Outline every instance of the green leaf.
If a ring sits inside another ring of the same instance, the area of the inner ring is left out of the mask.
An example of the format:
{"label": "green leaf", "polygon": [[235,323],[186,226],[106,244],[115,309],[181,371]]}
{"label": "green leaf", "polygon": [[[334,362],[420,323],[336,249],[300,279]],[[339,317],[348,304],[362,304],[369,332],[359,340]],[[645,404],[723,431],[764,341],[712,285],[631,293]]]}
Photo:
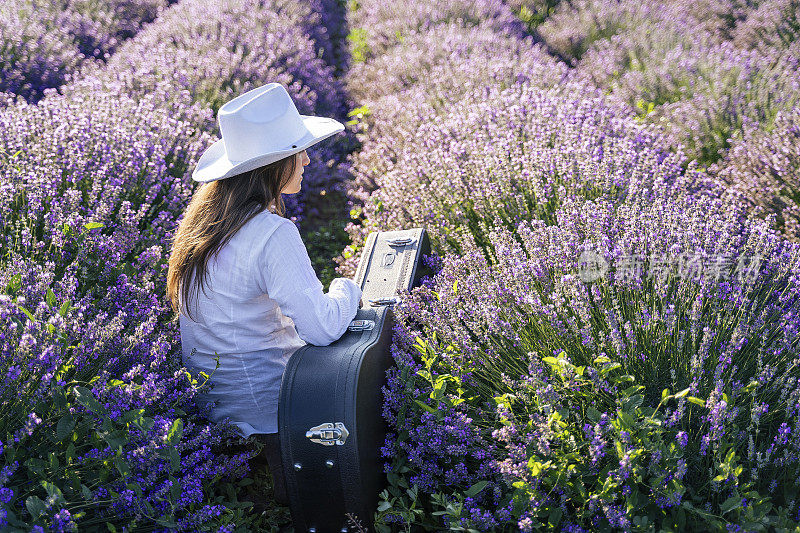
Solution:
{"label": "green leaf", "polygon": [[51,288],[48,288],[46,295],[46,299],[47,303],[50,307],[55,307],[57,302],[57,300],[55,295]]}
{"label": "green leaf", "polygon": [[731,463],[736,457],[735,451],[733,447],[731,447],[726,455],[725,462],[727,463]]}
{"label": "green leaf", "polygon": [[556,527],[560,521],[562,517],[562,510],[559,508],[554,508],[550,513],[548,519],[548,526],[552,528]]}
{"label": "green leaf", "polygon": [[626,396],[630,396],[635,394],[645,389],[645,387],[640,385],[634,385],[627,388],[622,393]]}
{"label": "green leaf", "polygon": [[627,411],[634,411],[641,406],[644,400],[644,396],[638,394],[633,396],[626,399],[623,403],[623,408]]}
{"label": "green leaf", "polygon": [[51,482],[42,480],[40,485],[44,488],[48,495],[48,497],[53,499],[55,503],[63,504],[66,503],[62,492],[56,485]]}
{"label": "green leaf", "polygon": [[29,496],[25,502],[26,507],[28,511],[35,520],[39,518],[46,513],[46,506],[44,502],[39,497],[35,496]]}
{"label": "green leaf", "polygon": [[170,517],[161,517],[156,519],[156,522],[161,525],[165,527],[173,529],[177,527],[177,523],[175,522],[174,518]]}
{"label": "green leaf", "polygon": [[527,467],[533,477],[537,476],[542,472],[543,468],[543,464],[535,459],[534,457],[531,457],[528,462]]}
{"label": "green leaf", "polygon": [[45,473],[49,466],[47,462],[39,458],[31,457],[24,463],[31,472],[38,476],[46,477]]}
{"label": "green leaf", "polygon": [[15,294],[21,287],[21,274],[15,274],[10,280],[6,288],[5,292],[10,295]]}
{"label": "green leaf", "polygon": [[140,431],[145,432],[149,431],[154,425],[154,420],[149,417],[141,417],[132,421],[132,424],[140,430]]}
{"label": "green leaf", "polygon": [[661,395],[661,399],[662,401],[664,400],[669,396],[670,392],[668,388],[664,388]]}
{"label": "green leaf", "polygon": [[726,513],[741,506],[742,502],[742,498],[737,496],[732,496],[725,501],[720,507],[722,514]]}
{"label": "green leaf", "polygon": [[437,414],[437,410],[430,406],[418,400],[414,400],[416,404],[417,404],[424,409],[429,412],[433,414]]}
{"label": "green leaf", "polygon": [[82,405],[96,414],[105,414],[105,410],[101,404],[97,400],[89,389],[81,386],[77,386],[73,389],[77,401]]}
{"label": "green leaf", "polygon": [[178,471],[180,467],[180,456],[176,448],[170,447],[168,450],[168,455],[170,462],[170,467],[172,472]]}
{"label": "green leaf", "polygon": [[57,440],[61,441],[69,435],[71,434],[76,424],[71,414],[67,414],[58,420],[56,431]]}
{"label": "green leaf", "polygon": [[474,484],[468,489],[464,493],[465,496],[472,498],[484,489],[488,485],[488,481],[484,480],[478,482]]}
{"label": "green leaf", "polygon": [[110,522],[106,522],[105,524],[108,529],[109,532],[112,533],[117,533],[116,527],[111,523]]}
{"label": "green leaf", "polygon": [[119,430],[114,430],[112,431],[99,433],[102,438],[106,441],[111,448],[117,449],[125,445],[128,441],[126,432]]}
{"label": "green leaf", "polygon": [[675,396],[676,399],[679,398],[685,397],[690,391],[690,388],[687,388],[682,391],[678,392]]}
{"label": "green leaf", "polygon": [[35,321],[35,319],[32,313],[25,307],[20,305],[19,305],[17,306],[31,321]]}
{"label": "green leaf", "polygon": [[705,407],[705,402],[703,399],[691,396],[687,396],[685,399],[691,403],[696,404],[702,407]]}
{"label": "green leaf", "polygon": [[127,462],[122,459],[122,457],[115,457],[114,462],[115,466],[122,476],[125,477],[129,476],[131,472],[130,467]]}
{"label": "green leaf", "polygon": [[618,417],[621,422],[625,426],[624,429],[630,429],[635,427],[635,418],[629,413],[625,411],[618,411]]}
{"label": "green leaf", "polygon": [[586,411],[586,415],[592,422],[596,423],[599,421],[601,414],[598,410],[591,406],[588,406]]}
{"label": "green leaf", "polygon": [[180,481],[170,476],[170,481],[172,481],[172,485],[170,488],[170,492],[173,498],[173,500],[177,502],[180,497],[182,493],[182,487]]}
{"label": "green leaf", "polygon": [[760,385],[760,382],[756,380],[752,380],[748,385],[743,388],[742,391],[744,393],[749,393]]}
{"label": "green leaf", "polygon": [[382,512],[386,511],[392,507],[390,503],[386,501],[382,501],[378,506],[378,512]]}
{"label": "green leaf", "polygon": [[179,418],[174,420],[168,433],[167,438],[168,441],[173,444],[178,442],[182,439],[183,433],[183,420]]}
{"label": "green leaf", "polygon": [[84,223],[84,227],[88,230],[92,230],[92,229],[104,227],[104,223],[94,222]]}

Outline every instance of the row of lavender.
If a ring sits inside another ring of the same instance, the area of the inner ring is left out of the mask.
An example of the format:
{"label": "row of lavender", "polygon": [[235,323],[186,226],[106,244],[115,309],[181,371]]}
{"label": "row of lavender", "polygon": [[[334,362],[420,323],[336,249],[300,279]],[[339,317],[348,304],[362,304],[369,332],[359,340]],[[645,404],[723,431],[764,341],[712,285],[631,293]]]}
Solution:
{"label": "row of lavender", "polygon": [[[213,113],[226,99],[271,80],[285,84],[301,113],[342,116],[346,108],[342,88],[322,58],[326,45],[319,17],[308,4],[279,0],[228,0],[211,4],[201,0],[184,0],[163,11],[158,19],[121,46],[105,64],[85,64],[74,82],[33,104],[7,99],[0,111],[0,330],[0,365],[2,369],[0,433],[0,529],[64,531],[144,527],[191,531],[231,531],[248,527],[254,518],[236,498],[237,483],[247,475],[246,455],[220,455],[221,445],[235,434],[230,427],[209,425],[199,416],[193,398],[200,383],[180,370],[180,340],[176,320],[164,295],[169,243],[192,192],[191,168],[217,132]],[[330,146],[314,155],[318,168],[306,170],[313,190],[336,178],[330,167],[342,156]],[[300,219],[302,202],[289,206]],[[321,41],[307,37],[311,27]]]}
{"label": "row of lavender", "polygon": [[98,2],[91,0],[24,0],[0,4],[0,92],[18,95],[31,102],[39,100],[46,89],[57,88],[69,80],[83,62],[106,61],[120,44],[137,33],[143,25],[152,21],[174,0],[115,0],[108,2]]}
{"label": "row of lavender", "polygon": [[[598,65],[570,69],[543,49],[525,36],[507,5],[489,0],[386,4],[362,0],[350,14],[354,60],[347,86],[361,107],[363,149],[354,159],[354,198],[363,203],[357,223],[348,227],[354,243],[342,256],[340,272],[351,272],[367,231],[425,225],[439,255],[431,260],[438,272],[400,306],[384,413],[393,428],[384,448],[389,483],[374,520],[379,531],[423,529],[536,531],[651,530],[787,530],[800,522],[800,367],[798,357],[800,306],[800,248],[748,213],[752,200],[746,187],[729,188],[701,157],[740,158],[742,169],[759,172],[743,147],[719,151],[714,135],[741,130],[746,119],[773,113],[780,128],[792,103],[792,55],[749,66],[742,88],[704,75],[699,65],[715,58],[678,55],[679,46],[655,68],[618,68],[613,89],[586,74],[605,71]],[[658,84],[642,105],[635,105],[648,82],[698,89],[695,97],[672,99],[695,113],[654,123],[655,106],[667,117],[668,100],[657,101]],[[675,38],[713,37],[713,20],[697,14],[702,6],[673,2],[666,8],[684,14]],[[640,38],[651,40],[650,61],[659,59],[653,50],[674,45],[659,34],[655,16]],[[626,55],[587,30],[607,56],[589,49],[583,56],[608,62]],[[778,130],[761,129],[743,135],[787,143]],[[714,127],[693,129],[693,117],[706,117]],[[609,2],[609,26],[624,8]],[[722,92],[714,104],[703,99],[713,87]],[[578,11],[577,22],[600,16]],[[528,7],[521,20],[531,22],[533,10]],[[792,160],[793,152],[770,156]],[[728,43],[718,36],[720,54]]]}
{"label": "row of lavender", "polygon": [[737,0],[707,0],[699,2],[670,2],[665,6],[626,1],[585,0],[559,3],[536,30],[546,43],[574,66],[574,77],[589,81],[623,100],[643,122],[665,127],[671,147],[681,143],[691,158],[711,167],[708,171],[729,186],[743,191],[753,213],[775,216],[776,227],[795,241],[800,240],[800,184],[797,176],[800,169],[800,131],[797,126],[800,119],[800,7],[792,0],[741,2]]}

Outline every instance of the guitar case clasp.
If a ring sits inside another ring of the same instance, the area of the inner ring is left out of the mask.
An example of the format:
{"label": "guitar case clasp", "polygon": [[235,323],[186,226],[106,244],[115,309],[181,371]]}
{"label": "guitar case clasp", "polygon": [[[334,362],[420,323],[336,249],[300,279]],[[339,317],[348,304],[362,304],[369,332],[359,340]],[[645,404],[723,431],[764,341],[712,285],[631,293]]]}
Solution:
{"label": "guitar case clasp", "polygon": [[330,423],[331,422],[318,425],[309,429],[306,433],[306,437],[313,442],[328,446],[339,445],[344,445],[349,433],[349,432],[342,422]]}

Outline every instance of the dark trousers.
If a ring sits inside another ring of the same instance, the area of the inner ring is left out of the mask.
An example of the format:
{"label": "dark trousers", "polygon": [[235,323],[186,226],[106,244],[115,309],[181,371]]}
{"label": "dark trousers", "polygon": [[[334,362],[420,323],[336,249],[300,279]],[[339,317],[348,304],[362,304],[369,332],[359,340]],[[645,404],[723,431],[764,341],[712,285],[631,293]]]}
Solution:
{"label": "dark trousers", "polygon": [[283,466],[281,457],[279,433],[269,433],[267,434],[259,434],[253,435],[258,441],[264,445],[260,453],[250,460],[251,470],[268,468],[272,476],[274,491],[274,499],[276,503],[283,505],[289,504],[286,488]]}

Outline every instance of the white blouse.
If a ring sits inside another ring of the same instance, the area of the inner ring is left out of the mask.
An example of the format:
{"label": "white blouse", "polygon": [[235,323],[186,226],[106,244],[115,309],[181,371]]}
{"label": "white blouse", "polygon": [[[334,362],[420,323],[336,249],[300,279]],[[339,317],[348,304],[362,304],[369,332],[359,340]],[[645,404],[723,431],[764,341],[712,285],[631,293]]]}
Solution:
{"label": "white blouse", "polygon": [[[216,423],[228,417],[245,438],[253,433],[277,433],[277,407],[282,373],[291,354],[306,343],[325,346],[340,338],[357,312],[362,289],[348,278],[334,278],[326,295],[316,276],[297,227],[289,220],[266,210],[252,217],[209,261],[205,289],[191,298],[193,321],[182,311],[180,318],[183,364],[196,376],[201,370],[211,375],[212,391],[197,397],[198,404],[213,407],[207,416]],[[219,368],[215,368],[214,354],[219,355]]]}

